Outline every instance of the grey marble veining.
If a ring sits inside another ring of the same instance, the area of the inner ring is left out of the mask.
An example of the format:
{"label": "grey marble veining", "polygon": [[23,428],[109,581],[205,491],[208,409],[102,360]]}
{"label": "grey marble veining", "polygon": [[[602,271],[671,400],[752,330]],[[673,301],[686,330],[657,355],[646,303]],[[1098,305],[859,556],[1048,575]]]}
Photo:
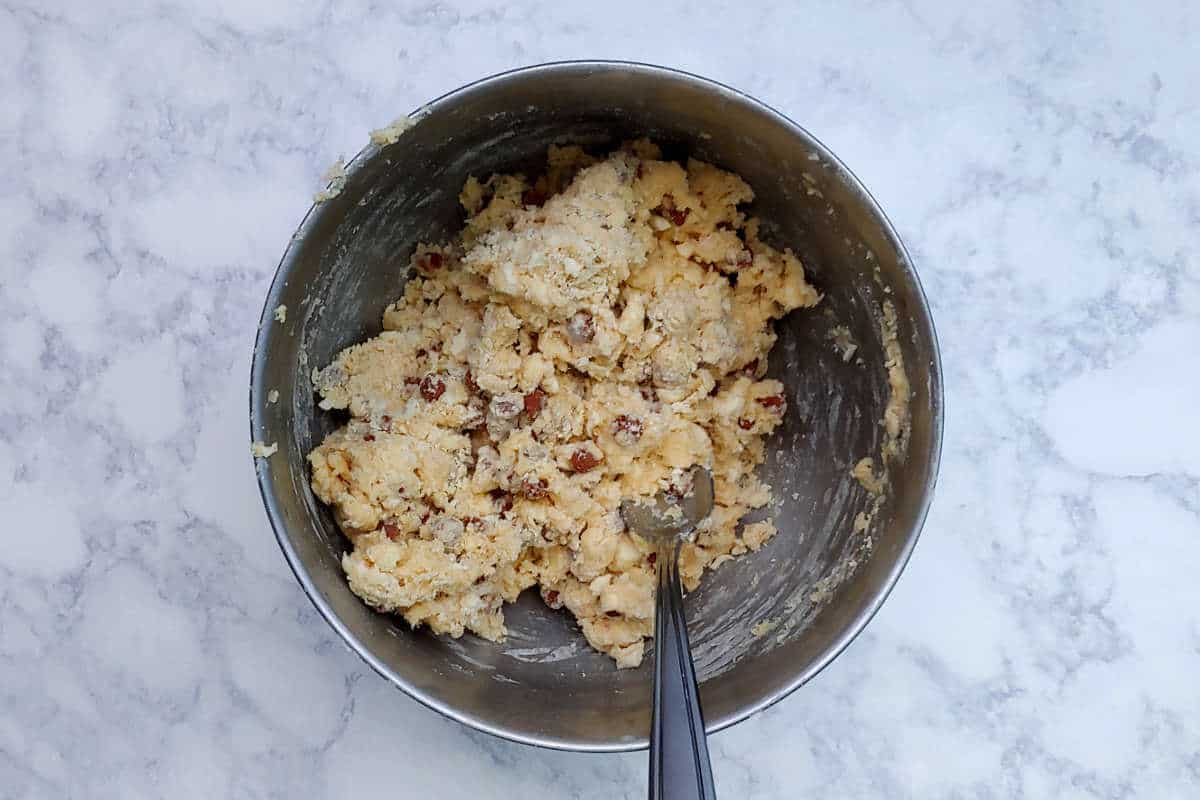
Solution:
{"label": "grey marble veining", "polygon": [[774,0],[752,13],[700,2],[247,3],[16,3],[0,4],[0,526],[0,797],[258,797],[635,798],[644,796],[644,755],[592,756],[538,751],[475,734],[416,705],[370,672],[334,638],[297,588],[264,521],[247,452],[246,392],[250,352],[262,299],[279,256],[328,163],[361,147],[369,130],[459,84],[508,67],[568,57],[634,58],[685,68],[735,85],[782,109],[828,143],[870,187],[909,243],[927,288],[942,341],[949,412],[941,484],[925,533],[903,580],[867,632],[819,678],[776,707],[712,739],[717,787],[726,798],[1179,798],[1200,796],[1200,79],[1200,7],[1191,2],[1014,3],[896,2],[796,4]]}

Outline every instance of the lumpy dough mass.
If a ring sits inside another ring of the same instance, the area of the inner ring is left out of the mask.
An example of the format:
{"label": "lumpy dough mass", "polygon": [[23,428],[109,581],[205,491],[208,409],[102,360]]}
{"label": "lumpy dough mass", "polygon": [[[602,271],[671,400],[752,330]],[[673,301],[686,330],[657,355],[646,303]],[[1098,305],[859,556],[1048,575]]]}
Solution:
{"label": "lumpy dough mass", "polygon": [[655,570],[651,546],[625,529],[617,509],[622,498],[655,494],[696,463],[712,469],[717,504],[680,557],[685,587],[696,588],[704,570],[761,545],[776,531],[768,521],[740,527],[742,515],[769,502],[770,490],[753,472],[764,457],[764,441],[787,411],[781,383],[762,378],[775,337],[772,320],[820,300],[793,254],[774,250],[758,239],[758,224],[738,210],[754,193],[740,177],[698,161],[666,162],[653,144],[639,140],[599,161],[576,147],[551,147],[546,173],[533,182],[517,174],[469,180],[460,197],[468,219],[454,243],[418,245],[403,296],[385,310],[381,335],[344,351],[313,377],[324,409],[348,409],[351,419],[310,453],[313,490],[332,510],[354,547],[342,560],[352,590],[373,607],[456,638],[468,630],[493,641],[505,636],[503,605],[536,584],[549,607],[570,610],[590,644],[624,667],[637,666],[653,629]]}

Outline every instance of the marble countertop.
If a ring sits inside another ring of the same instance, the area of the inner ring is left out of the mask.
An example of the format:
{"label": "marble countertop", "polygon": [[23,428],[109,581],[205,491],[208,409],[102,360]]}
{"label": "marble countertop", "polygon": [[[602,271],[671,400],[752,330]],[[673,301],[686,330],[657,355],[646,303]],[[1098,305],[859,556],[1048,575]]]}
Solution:
{"label": "marble countertop", "polygon": [[314,2],[11,3],[0,8],[0,374],[4,375],[0,435],[0,797],[237,797],[642,798],[645,755],[598,756],[540,751],[476,734],[417,705],[367,669],[320,620],[295,583],[266,525],[247,452],[246,385],[258,313],[276,263],[328,163],[362,146],[367,131],[462,83],[509,67],[571,57],[629,58],[677,66],[730,83],[774,105],[816,133],[853,168],[888,211],[918,262],[942,340],[948,407],[941,484],[921,542],[898,588],[866,632],[822,675],[781,704],[711,739],[717,785],[724,798],[1178,798],[1200,795],[1200,74],[1195,70],[1200,9],[1194,2],[1012,3],[905,2],[765,4],[755,14],[735,15],[733,2]]}

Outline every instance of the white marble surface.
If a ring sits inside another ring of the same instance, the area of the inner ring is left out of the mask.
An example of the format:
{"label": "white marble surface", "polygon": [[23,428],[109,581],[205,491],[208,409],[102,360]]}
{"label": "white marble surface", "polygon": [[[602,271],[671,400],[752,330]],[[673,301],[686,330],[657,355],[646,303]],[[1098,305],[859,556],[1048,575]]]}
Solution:
{"label": "white marble surface", "polygon": [[0,6],[0,383],[0,797],[258,797],[635,798],[644,796],[644,757],[550,753],[493,740],[441,719],[386,685],[335,639],[297,588],[264,521],[247,453],[246,380],[258,312],[275,265],[326,165],[363,144],[368,130],[467,80],[517,65],[570,57],[626,57],[683,67],[742,87],[801,121],[843,157],[875,193],[913,250],[936,314],[945,364],[948,413],[941,488],[913,562],[880,616],[831,668],[787,701],[712,740],[716,780],[723,798],[1179,798],[1200,796],[1200,75],[1200,7],[1191,1],[1138,3],[772,2],[750,16],[698,2],[281,3],[234,0],[116,3],[9,1]]}

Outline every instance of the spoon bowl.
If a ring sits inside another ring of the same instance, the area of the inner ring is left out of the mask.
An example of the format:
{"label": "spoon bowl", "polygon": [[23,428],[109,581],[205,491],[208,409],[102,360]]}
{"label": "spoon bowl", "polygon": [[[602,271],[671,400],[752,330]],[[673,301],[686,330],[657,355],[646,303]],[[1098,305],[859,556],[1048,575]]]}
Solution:
{"label": "spoon bowl", "polygon": [[658,545],[665,542],[670,545],[691,537],[697,525],[710,513],[714,500],[714,487],[711,473],[702,466],[694,466],[685,476],[685,485],[676,485],[652,497],[623,500],[620,508],[622,518],[628,528],[636,532],[649,542]]}

